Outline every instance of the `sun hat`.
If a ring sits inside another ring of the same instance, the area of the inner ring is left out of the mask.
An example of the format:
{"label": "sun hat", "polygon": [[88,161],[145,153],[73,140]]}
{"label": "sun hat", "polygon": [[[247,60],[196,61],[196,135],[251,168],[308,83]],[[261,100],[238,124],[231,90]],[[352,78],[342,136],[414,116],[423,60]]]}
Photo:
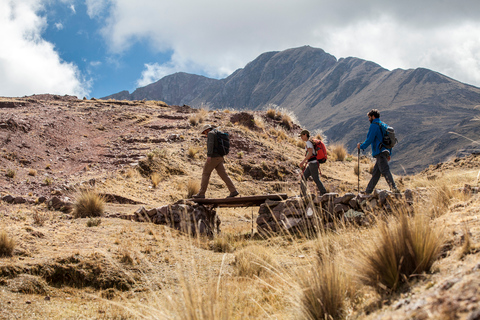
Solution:
{"label": "sun hat", "polygon": [[200,133],[203,134],[203,132],[209,129],[213,129],[213,126],[209,124],[206,124],[201,128]]}

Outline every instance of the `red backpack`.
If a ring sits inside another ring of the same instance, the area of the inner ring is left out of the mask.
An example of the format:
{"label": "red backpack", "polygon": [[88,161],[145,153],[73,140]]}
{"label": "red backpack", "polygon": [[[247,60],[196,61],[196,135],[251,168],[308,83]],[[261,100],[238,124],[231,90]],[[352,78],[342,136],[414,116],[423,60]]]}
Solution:
{"label": "red backpack", "polygon": [[321,140],[313,139],[311,140],[314,147],[314,149],[316,153],[317,154],[312,157],[316,158],[319,163],[325,163],[327,160],[327,150],[325,145]]}

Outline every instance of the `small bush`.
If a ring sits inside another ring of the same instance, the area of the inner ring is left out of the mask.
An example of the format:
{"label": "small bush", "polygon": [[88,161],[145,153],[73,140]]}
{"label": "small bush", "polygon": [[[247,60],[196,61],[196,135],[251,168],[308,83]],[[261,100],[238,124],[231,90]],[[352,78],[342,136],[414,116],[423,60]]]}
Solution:
{"label": "small bush", "polygon": [[189,122],[192,126],[196,126],[198,123],[198,119],[196,115],[192,115],[194,116],[191,116],[188,118]]}
{"label": "small bush", "polygon": [[244,153],[245,152],[241,151],[237,153],[237,157],[241,159],[243,158],[244,154]]}
{"label": "small bush", "polygon": [[101,223],[101,218],[89,218],[89,220],[88,220],[86,225],[88,226],[86,227],[90,227],[99,226]]}
{"label": "small bush", "polygon": [[48,220],[48,216],[37,211],[35,211],[32,216],[34,224],[39,226],[43,226],[46,221]]}
{"label": "small bush", "polygon": [[431,197],[432,203],[431,212],[436,216],[443,214],[447,209],[450,204],[452,199],[454,196],[454,192],[450,186],[446,183],[440,183],[433,189]]}
{"label": "small bush", "polygon": [[189,199],[190,198],[200,190],[200,182],[196,180],[189,180],[186,185],[187,189],[187,193],[186,197]]}
{"label": "small bush", "polygon": [[16,174],[15,170],[11,169],[7,169],[6,176],[9,178],[13,179],[16,175]]}
{"label": "small bush", "polygon": [[48,186],[52,185],[53,181],[51,178],[48,177],[44,179],[44,184]]}
{"label": "small bush", "polygon": [[267,274],[268,270],[272,270],[278,267],[274,259],[272,254],[264,247],[260,246],[250,246],[245,248],[236,254],[234,263],[237,270],[238,276],[245,277],[250,277],[261,276]]}
{"label": "small bush", "polygon": [[211,247],[214,252],[216,252],[229,253],[233,251],[233,249],[230,243],[231,242],[231,238],[226,236],[219,236],[214,239],[212,244]]}
{"label": "small bush", "polygon": [[74,202],[74,207],[73,214],[75,218],[96,217],[103,216],[104,212],[104,207],[105,201],[103,197],[91,190],[83,190],[80,194],[75,203]]}
{"label": "small bush", "polygon": [[29,174],[31,176],[36,176],[37,175],[37,171],[34,169],[29,169],[28,175]]}
{"label": "small bush", "polygon": [[289,115],[285,114],[283,114],[282,117],[281,122],[284,127],[289,130],[291,130],[293,127],[292,119]]}
{"label": "small bush", "polygon": [[3,256],[11,256],[13,255],[13,251],[15,247],[15,243],[13,239],[9,238],[9,237],[5,231],[1,231],[0,234],[0,257]]}
{"label": "small bush", "polygon": [[276,119],[277,115],[277,113],[275,109],[268,109],[266,113],[267,117],[271,118],[272,119]]}
{"label": "small bush", "polygon": [[338,161],[344,161],[346,157],[347,153],[347,152],[343,144],[334,144],[334,145],[329,147],[330,150],[334,156],[337,162]]}
{"label": "small bush", "polygon": [[198,154],[199,150],[198,148],[194,147],[189,147],[188,151],[187,152],[187,156],[193,159],[194,159],[197,154]]}
{"label": "small bush", "polygon": [[395,291],[405,282],[412,277],[429,271],[432,265],[440,255],[444,244],[444,240],[440,228],[433,226],[427,217],[417,213],[413,218],[409,218],[405,213],[400,212],[398,218],[392,218],[392,221],[384,222],[379,222],[376,231],[376,235],[369,245],[360,247],[359,273],[364,284],[371,286],[381,293]]}
{"label": "small bush", "polygon": [[203,123],[208,117],[208,110],[202,108],[202,110],[201,108],[197,114],[198,123]]}
{"label": "small bush", "polygon": [[153,174],[152,172],[151,178],[150,176],[152,183],[153,187],[156,188],[160,182],[161,180],[161,176],[158,172],[154,172]]}

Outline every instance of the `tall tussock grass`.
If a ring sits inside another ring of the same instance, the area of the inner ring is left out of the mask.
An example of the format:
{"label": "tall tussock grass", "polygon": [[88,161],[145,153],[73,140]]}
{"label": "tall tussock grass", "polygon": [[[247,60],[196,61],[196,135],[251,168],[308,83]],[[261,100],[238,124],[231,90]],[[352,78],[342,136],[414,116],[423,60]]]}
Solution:
{"label": "tall tussock grass", "polygon": [[298,281],[301,288],[298,300],[299,318],[308,320],[323,319],[343,319],[346,313],[346,301],[351,281],[346,273],[342,272],[338,264],[334,260],[326,259],[312,265],[307,272],[300,273],[298,276]]}
{"label": "tall tussock grass", "polygon": [[440,228],[432,224],[427,216],[420,214],[411,217],[400,211],[397,217],[392,217],[385,221],[379,221],[372,240],[366,245],[360,248],[360,256],[357,262],[361,281],[366,285],[373,287],[380,293],[387,293],[395,291],[404,283],[408,282],[411,277],[429,271],[443,249],[444,239]]}
{"label": "tall tussock grass", "polygon": [[7,233],[5,231],[1,231],[0,234],[0,257],[3,256],[12,256],[14,248],[15,248],[15,243],[13,239],[9,237]]}
{"label": "tall tussock grass", "polygon": [[104,212],[105,199],[94,191],[92,190],[82,190],[79,195],[74,204],[73,214],[75,218],[97,217],[103,216]]}
{"label": "tall tussock grass", "polygon": [[347,155],[347,152],[344,145],[342,144],[334,144],[328,148],[332,155],[333,155],[332,160],[339,161],[344,161]]}
{"label": "tall tussock grass", "polygon": [[252,245],[241,250],[235,256],[235,266],[237,271],[237,275],[241,277],[260,277],[267,274],[272,271],[278,268],[278,265],[275,260],[273,256],[267,248],[260,246],[256,245]]}

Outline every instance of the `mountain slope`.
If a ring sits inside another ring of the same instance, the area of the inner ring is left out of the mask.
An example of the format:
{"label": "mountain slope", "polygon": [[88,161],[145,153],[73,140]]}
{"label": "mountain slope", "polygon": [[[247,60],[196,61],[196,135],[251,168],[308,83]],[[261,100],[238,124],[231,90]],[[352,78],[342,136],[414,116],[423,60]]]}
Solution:
{"label": "mountain slope", "polygon": [[343,143],[353,153],[356,143],[364,140],[368,127],[366,113],[373,108],[381,110],[381,119],[395,128],[400,142],[395,149],[392,166],[397,173],[420,171],[430,164],[444,161],[453,156],[461,149],[471,146],[472,142],[450,132],[462,134],[473,140],[480,140],[480,130],[474,119],[480,116],[480,89],[454,80],[436,72],[422,68],[406,70],[398,69],[390,71],[372,62],[352,57],[338,59],[322,50],[306,46],[278,52],[266,52],[225,79],[217,80],[195,75],[180,73],[168,76],[152,84],[136,90],[128,97],[122,92],[105,98],[140,100],[144,99],[161,100],[169,104],[199,107],[206,106],[212,109],[222,109],[229,108],[254,110],[265,109],[273,104],[293,112],[301,123],[310,130],[322,130],[331,142]]}

